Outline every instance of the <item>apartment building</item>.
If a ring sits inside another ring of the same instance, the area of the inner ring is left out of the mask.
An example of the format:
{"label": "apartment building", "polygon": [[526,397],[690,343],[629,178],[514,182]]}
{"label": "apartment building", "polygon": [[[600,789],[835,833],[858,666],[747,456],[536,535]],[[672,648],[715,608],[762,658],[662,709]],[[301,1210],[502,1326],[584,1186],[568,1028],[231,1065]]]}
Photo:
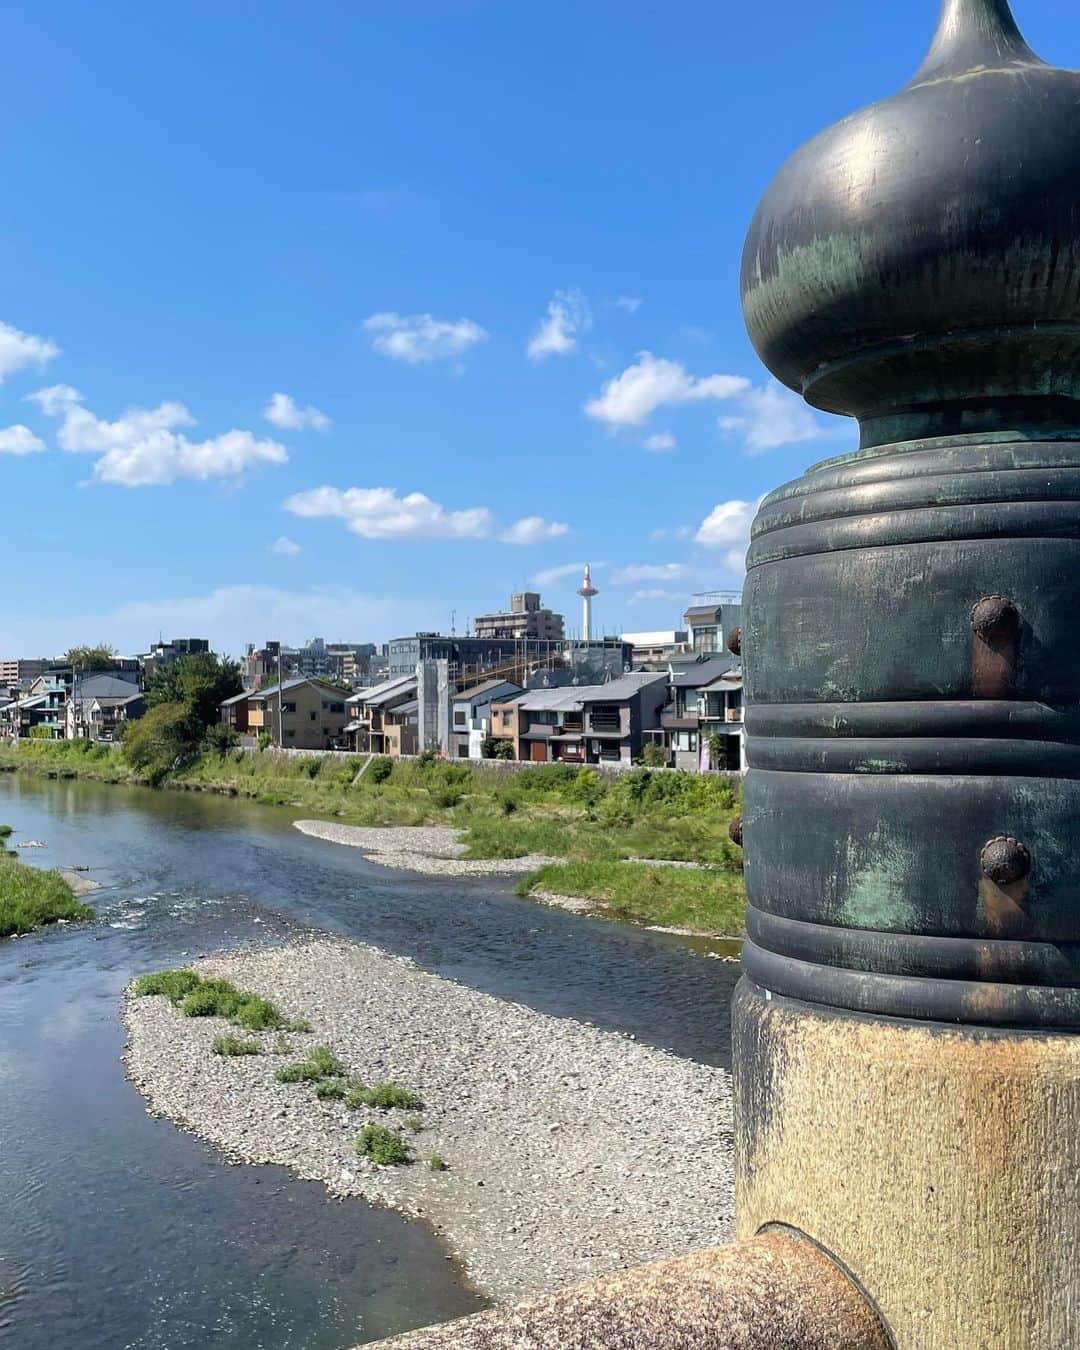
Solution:
{"label": "apartment building", "polygon": [[236,726],[240,716],[246,717],[248,733],[256,735],[267,734],[273,744],[289,749],[327,749],[344,748],[345,740],[344,728],[348,718],[345,696],[339,688],[315,679],[298,678],[282,682],[281,686],[255,691],[247,695],[247,714],[238,714],[235,699],[226,700],[221,707],[221,720]]}
{"label": "apartment building", "polygon": [[531,639],[560,641],[565,633],[564,616],[542,606],[540,592],[514,592],[510,598],[509,610],[481,615],[472,620],[475,637],[482,639],[492,638]]}
{"label": "apartment building", "polygon": [[742,626],[742,613],[741,592],[708,592],[692,596],[693,602],[683,615],[683,622],[687,631],[689,648],[697,656],[724,652],[731,631]]}

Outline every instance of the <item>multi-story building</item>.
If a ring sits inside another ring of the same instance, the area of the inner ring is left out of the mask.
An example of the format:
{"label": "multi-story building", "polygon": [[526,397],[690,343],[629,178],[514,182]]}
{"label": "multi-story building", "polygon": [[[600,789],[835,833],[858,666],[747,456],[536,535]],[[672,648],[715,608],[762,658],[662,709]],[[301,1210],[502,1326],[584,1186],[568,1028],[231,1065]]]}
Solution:
{"label": "multi-story building", "polygon": [[688,630],[662,630],[655,631],[623,633],[622,642],[632,645],[632,663],[635,668],[664,666],[674,659],[685,656],[691,649]]}
{"label": "multi-story building", "polygon": [[650,672],[634,672],[600,685],[537,689],[508,700],[501,699],[490,704],[489,735],[512,740],[516,759],[537,763],[558,762],[631,765],[641,754],[646,734],[660,726],[660,711],[668,697],[667,675]]}
{"label": "multi-story building", "polygon": [[498,678],[494,678],[460,690],[450,697],[449,753],[452,758],[482,759],[482,745],[489,732],[491,705],[496,702],[502,703],[523,691],[518,684]]}
{"label": "multi-story building", "polygon": [[315,679],[298,678],[284,681],[281,685],[251,692],[246,696],[247,708],[241,713],[235,698],[221,704],[220,719],[238,728],[241,721],[246,721],[246,730],[253,735],[269,735],[272,744],[288,749],[328,749],[345,748],[344,728],[348,717],[343,691],[328,683]]}
{"label": "multi-story building", "polygon": [[371,688],[359,691],[346,701],[349,716],[344,728],[349,748],[361,752],[392,755],[415,754],[417,750],[419,717],[418,682],[415,674],[391,679]]}
{"label": "multi-story building", "polygon": [[743,680],[741,662],[737,656],[725,655],[706,658],[674,669],[670,681],[670,700],[661,712],[660,729],[650,737],[666,749],[669,763],[674,767],[691,771],[720,770],[738,772],[745,768],[745,745],[743,725]]}
{"label": "multi-story building", "polygon": [[698,655],[707,655],[724,652],[730,633],[737,628],[741,628],[741,594],[737,592],[707,592],[692,596],[694,603],[687,609],[683,617],[691,650]]}
{"label": "multi-story building", "polygon": [[168,642],[161,640],[151,646],[148,652],[138,658],[142,668],[144,679],[148,681],[158,669],[185,656],[210,653],[210,644],[207,638],[174,638]]}
{"label": "multi-story building", "polygon": [[281,677],[316,678],[352,683],[363,677],[376,650],[375,644],[327,643],[322,637],[313,637],[300,647],[290,647],[269,639],[261,649],[248,645],[243,663],[243,676],[246,687],[258,689],[277,680],[280,672]]}
{"label": "multi-story building", "polygon": [[533,592],[520,592],[511,594],[509,611],[490,613],[476,617],[472,623],[476,638],[528,638],[555,641],[561,640],[565,636],[564,617],[541,605],[541,594]]}
{"label": "multi-story building", "polygon": [[0,691],[10,689],[15,690],[28,688],[32,681],[44,674],[47,668],[54,663],[43,658],[35,659],[12,658],[0,660]]}
{"label": "multi-story building", "polygon": [[[65,686],[64,719],[64,735],[69,738],[113,739],[120,722],[141,716],[146,706],[139,689],[137,674],[126,670],[116,674],[111,671],[76,674],[73,684],[69,681]],[[102,732],[113,733],[104,738]]]}

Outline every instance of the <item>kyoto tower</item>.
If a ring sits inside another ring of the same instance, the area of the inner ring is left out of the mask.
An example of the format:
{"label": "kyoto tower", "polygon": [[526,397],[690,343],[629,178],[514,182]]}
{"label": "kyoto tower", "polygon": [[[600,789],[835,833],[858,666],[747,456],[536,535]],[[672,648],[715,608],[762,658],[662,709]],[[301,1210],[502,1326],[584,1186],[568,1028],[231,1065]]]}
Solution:
{"label": "kyoto tower", "polygon": [[592,584],[590,566],[587,562],[584,568],[583,582],[576,592],[583,599],[582,616],[582,637],[585,642],[591,641],[591,606],[592,600],[598,593],[598,589]]}

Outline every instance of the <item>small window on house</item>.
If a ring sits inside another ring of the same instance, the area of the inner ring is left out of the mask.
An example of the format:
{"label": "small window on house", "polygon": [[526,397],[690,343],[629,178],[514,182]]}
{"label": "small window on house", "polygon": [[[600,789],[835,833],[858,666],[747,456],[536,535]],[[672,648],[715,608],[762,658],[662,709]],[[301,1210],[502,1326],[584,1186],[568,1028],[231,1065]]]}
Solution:
{"label": "small window on house", "polygon": [[314,723],[317,719],[317,715],[316,711],[311,711],[309,714],[309,720]]}
{"label": "small window on house", "polygon": [[468,716],[467,711],[463,710],[455,710],[454,717],[454,721],[455,727],[463,728],[467,726]]}
{"label": "small window on house", "polygon": [[296,713],[296,706],[295,702],[285,702],[282,707],[284,713]]}
{"label": "small window on house", "polygon": [[330,714],[343,714],[345,710],[344,703],[331,703],[327,706]]}

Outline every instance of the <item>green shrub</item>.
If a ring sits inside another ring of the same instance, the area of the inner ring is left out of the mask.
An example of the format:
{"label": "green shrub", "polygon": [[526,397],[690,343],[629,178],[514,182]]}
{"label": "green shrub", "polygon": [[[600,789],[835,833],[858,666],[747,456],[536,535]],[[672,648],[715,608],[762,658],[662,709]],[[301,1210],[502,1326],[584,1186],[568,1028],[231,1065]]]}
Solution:
{"label": "green shrub", "polygon": [[423,1118],[417,1114],[412,1114],[405,1117],[403,1123],[405,1127],[415,1134],[421,1132],[424,1126]]}
{"label": "green shrub", "polygon": [[381,756],[372,760],[365,776],[375,784],[380,784],[390,779],[393,773],[393,762],[389,757]]}
{"label": "green shrub", "polygon": [[215,1037],[211,1047],[212,1053],[223,1056],[247,1056],[261,1053],[259,1045],[254,1041],[241,1039],[230,1034],[220,1034]]}
{"label": "green shrub", "polygon": [[317,1082],[315,1090],[316,1097],[320,1100],[342,1099],[346,1097],[347,1090],[344,1084],[338,1079],[325,1079]]}
{"label": "green shrub", "polygon": [[186,996],[200,984],[199,977],[190,969],[172,969],[142,975],[137,978],[134,988],[135,994],[140,997],[159,995],[165,996],[175,1005],[180,1004]]}
{"label": "green shrub", "polygon": [[217,1016],[231,1018],[239,1007],[239,997],[237,991],[226,981],[202,981],[185,996],[181,1004],[181,1010],[184,1015],[190,1017]]}
{"label": "green shrub", "polygon": [[215,722],[206,727],[203,744],[208,751],[224,758],[238,746],[239,737],[235,729],[227,723]]}
{"label": "green shrub", "polygon": [[378,1124],[367,1124],[360,1131],[356,1138],[355,1145],[357,1152],[380,1166],[397,1166],[409,1163],[412,1159],[411,1151],[403,1139],[396,1133]]}
{"label": "green shrub", "polygon": [[258,733],[257,741],[259,752],[265,751],[272,744],[272,739],[269,733],[263,731]]}
{"label": "green shrub", "polygon": [[441,1172],[448,1169],[448,1165],[438,1153],[433,1153],[427,1157],[427,1164],[430,1170],[436,1172]]}
{"label": "green shrub", "polygon": [[358,1109],[363,1106],[384,1110],[400,1109],[414,1111],[422,1108],[423,1104],[417,1095],[392,1080],[387,1080],[368,1086],[359,1084],[350,1091],[347,1102],[351,1109]]}
{"label": "green shrub", "polygon": [[235,1024],[250,1030],[275,1030],[288,1026],[287,1021],[272,1002],[260,996],[252,994],[241,994],[235,1010],[230,1018]]}
{"label": "green shrub", "polygon": [[306,1059],[278,1070],[275,1076],[280,1082],[287,1083],[306,1081],[318,1082],[324,1079],[345,1077],[347,1073],[346,1066],[326,1045],[312,1047]]}

